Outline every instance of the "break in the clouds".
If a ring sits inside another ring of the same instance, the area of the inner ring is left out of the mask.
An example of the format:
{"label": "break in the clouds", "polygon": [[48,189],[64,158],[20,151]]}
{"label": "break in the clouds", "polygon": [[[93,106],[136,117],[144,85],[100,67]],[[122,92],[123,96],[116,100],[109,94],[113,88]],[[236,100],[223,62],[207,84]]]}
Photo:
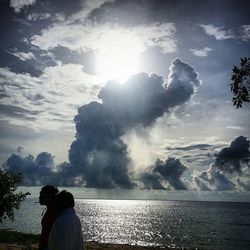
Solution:
{"label": "break in the clouds", "polygon": [[190,50],[195,56],[200,57],[204,57],[208,56],[209,52],[210,52],[214,49],[208,48],[210,47],[206,47],[202,49],[192,49]]}
{"label": "break in the clouds", "polygon": [[227,30],[223,27],[219,27],[212,24],[200,24],[200,27],[209,35],[213,36],[218,40],[223,40],[235,38],[235,35],[233,31],[229,29],[230,30]]}

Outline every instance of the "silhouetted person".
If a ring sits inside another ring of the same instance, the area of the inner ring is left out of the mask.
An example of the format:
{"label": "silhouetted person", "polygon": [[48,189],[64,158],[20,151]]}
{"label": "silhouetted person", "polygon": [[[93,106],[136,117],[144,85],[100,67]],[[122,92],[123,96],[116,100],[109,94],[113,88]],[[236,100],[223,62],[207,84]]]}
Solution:
{"label": "silhouetted person", "polygon": [[65,190],[63,190],[56,195],[55,200],[56,207],[58,214],[58,216],[53,226],[49,237],[48,244],[48,250],[83,250],[83,240],[82,229],[81,225],[80,220],[76,214],[74,207],[75,204],[73,195]]}
{"label": "silhouetted person", "polygon": [[55,204],[55,196],[58,192],[57,188],[53,186],[48,185],[43,187],[42,188],[40,192],[39,201],[40,205],[45,205],[46,207],[46,212],[45,212],[41,221],[42,230],[41,231],[41,235],[39,243],[39,250],[47,250],[48,244],[48,239],[53,225],[56,219],[57,214]]}

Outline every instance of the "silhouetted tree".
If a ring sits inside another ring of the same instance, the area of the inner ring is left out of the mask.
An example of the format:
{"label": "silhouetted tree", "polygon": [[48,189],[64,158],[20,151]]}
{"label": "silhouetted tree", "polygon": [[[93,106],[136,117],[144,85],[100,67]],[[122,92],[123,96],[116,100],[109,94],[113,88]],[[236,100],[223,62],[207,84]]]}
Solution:
{"label": "silhouetted tree", "polygon": [[27,195],[31,195],[27,191],[26,193],[18,192],[20,193],[15,193],[16,190],[18,186],[21,182],[22,178],[21,174],[16,174],[12,172],[6,172],[2,170],[0,170],[0,222],[1,224],[2,220],[8,217],[12,220],[14,220],[14,209],[19,209],[21,202],[25,199]]}
{"label": "silhouetted tree", "polygon": [[250,87],[250,58],[241,58],[240,67],[238,67],[234,65],[233,70],[233,72],[231,80],[231,90],[235,96],[232,98],[233,104],[237,108],[242,107],[242,104],[250,101],[250,95],[249,97]]}

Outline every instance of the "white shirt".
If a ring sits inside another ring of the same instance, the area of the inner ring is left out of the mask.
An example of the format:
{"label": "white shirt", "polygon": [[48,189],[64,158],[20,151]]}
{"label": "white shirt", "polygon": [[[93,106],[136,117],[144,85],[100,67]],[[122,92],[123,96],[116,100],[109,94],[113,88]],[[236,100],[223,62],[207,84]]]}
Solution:
{"label": "white shirt", "polygon": [[69,208],[64,210],[61,214],[56,220],[52,228],[48,241],[48,250],[83,250],[83,240],[82,229],[80,221],[78,217],[75,212],[74,208]]}

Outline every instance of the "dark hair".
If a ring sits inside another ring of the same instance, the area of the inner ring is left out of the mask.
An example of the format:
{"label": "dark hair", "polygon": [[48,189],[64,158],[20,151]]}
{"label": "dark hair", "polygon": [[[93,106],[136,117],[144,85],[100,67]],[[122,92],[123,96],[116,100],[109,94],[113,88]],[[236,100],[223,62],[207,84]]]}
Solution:
{"label": "dark hair", "polygon": [[49,194],[47,195],[55,196],[59,191],[55,186],[49,185],[45,185],[47,186],[42,187],[41,192],[44,193]]}
{"label": "dark hair", "polygon": [[73,195],[69,192],[65,190],[62,190],[62,191],[58,193],[55,197],[55,201],[57,208],[61,211],[65,209],[74,207],[75,204]]}

